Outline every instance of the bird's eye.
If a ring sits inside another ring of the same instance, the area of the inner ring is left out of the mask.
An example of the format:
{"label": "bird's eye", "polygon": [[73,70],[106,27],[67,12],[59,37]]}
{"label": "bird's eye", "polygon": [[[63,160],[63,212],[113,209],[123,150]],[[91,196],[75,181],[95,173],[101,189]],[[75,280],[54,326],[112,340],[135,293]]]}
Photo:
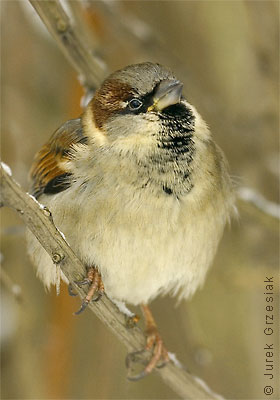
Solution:
{"label": "bird's eye", "polygon": [[143,104],[141,100],[135,98],[131,100],[130,100],[129,104],[129,108],[132,110],[137,110],[141,108],[142,104]]}

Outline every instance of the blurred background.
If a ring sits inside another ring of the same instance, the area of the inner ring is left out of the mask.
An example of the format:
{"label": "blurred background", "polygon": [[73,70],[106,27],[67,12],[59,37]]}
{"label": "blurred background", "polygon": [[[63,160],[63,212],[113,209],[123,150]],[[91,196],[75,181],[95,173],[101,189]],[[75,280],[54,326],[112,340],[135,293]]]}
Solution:
{"label": "blurred background", "polygon": [[[278,163],[279,99],[279,1],[102,1],[81,3],[64,3],[65,7],[77,8],[77,18],[87,30],[83,33],[92,44],[92,49],[108,66],[108,72],[132,63],[150,60],[168,65],[184,83],[184,93],[190,103],[194,104],[209,125],[217,143],[222,147],[229,161],[232,174],[239,185],[254,189],[271,201],[278,202],[279,167]],[[197,292],[191,301],[182,303],[175,309],[176,301],[167,297],[153,301],[152,308],[166,345],[191,372],[205,380],[211,388],[228,399],[264,399],[264,385],[271,384],[275,390],[270,399],[279,399],[279,347],[277,330],[279,325],[279,297],[274,296],[274,335],[265,337],[265,278],[274,276],[277,283],[279,253],[277,220],[257,210],[249,204],[238,201],[239,216],[226,231],[203,290]],[[23,224],[13,210],[1,209],[2,284],[1,290],[1,399],[174,399],[179,398],[154,374],[136,383],[126,381],[125,348],[89,310],[78,317],[71,314],[79,308],[80,300],[69,297],[65,285],[59,297],[53,292],[46,293],[26,255]],[[35,153],[57,127],[68,119],[77,117],[81,113],[80,102],[83,91],[75,72],[45,28],[28,1],[1,1],[2,88],[1,109],[1,157],[12,169],[14,178],[28,190],[28,171]],[[265,344],[274,343],[274,379],[269,381],[265,376]],[[9,278],[21,288],[21,296],[17,299],[9,289]]]}

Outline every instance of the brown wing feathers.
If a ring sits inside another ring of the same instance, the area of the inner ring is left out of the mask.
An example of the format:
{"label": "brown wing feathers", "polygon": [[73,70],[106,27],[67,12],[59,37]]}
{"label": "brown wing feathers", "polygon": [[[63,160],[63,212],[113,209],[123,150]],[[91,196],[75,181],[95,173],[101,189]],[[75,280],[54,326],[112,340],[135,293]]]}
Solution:
{"label": "brown wing feathers", "polygon": [[69,159],[69,156],[71,145],[78,143],[87,143],[87,138],[84,136],[80,119],[76,119],[68,121],[59,128],[37,154],[31,169],[32,188],[31,193],[37,198],[42,194],[55,194],[68,188],[71,183],[71,174],[65,171],[61,165],[61,161]]}

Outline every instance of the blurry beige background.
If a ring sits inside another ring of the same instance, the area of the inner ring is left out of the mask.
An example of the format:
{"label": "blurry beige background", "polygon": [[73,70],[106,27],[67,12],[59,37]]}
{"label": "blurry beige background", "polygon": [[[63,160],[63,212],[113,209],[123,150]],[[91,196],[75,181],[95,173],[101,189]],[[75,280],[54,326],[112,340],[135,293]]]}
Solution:
{"label": "blurry beige background", "polygon": [[[95,51],[108,65],[111,71],[131,63],[149,60],[159,62],[171,67],[184,84],[184,94],[207,121],[217,141],[226,153],[233,174],[240,185],[253,188],[272,201],[278,202],[279,58],[279,1],[98,1],[91,2],[82,15],[88,27]],[[198,292],[191,301],[175,308],[175,300],[168,298],[158,299],[151,305],[168,349],[176,354],[191,372],[205,380],[212,389],[229,399],[278,399],[279,392],[277,376],[279,372],[277,318],[279,300],[275,294],[275,333],[269,338],[264,335],[265,321],[265,277],[278,276],[278,225],[276,220],[243,203],[239,203],[240,217],[226,231],[213,266],[203,290]],[[24,227],[14,211],[1,209],[1,237],[2,268],[22,290],[22,301],[18,302],[5,286],[1,285],[1,375],[3,399],[174,399],[178,397],[154,374],[137,383],[126,381],[125,349],[89,310],[77,318],[71,314],[79,308],[80,300],[69,297],[65,285],[59,298],[54,293],[46,294],[25,253]],[[34,154],[61,123],[80,114],[80,99],[83,93],[75,73],[29,4],[25,1],[2,1],[2,36],[1,158],[12,168],[14,177],[27,191],[28,185],[27,176]],[[265,345],[274,342],[274,380],[265,379]],[[264,385],[274,386],[274,395],[264,396]]]}

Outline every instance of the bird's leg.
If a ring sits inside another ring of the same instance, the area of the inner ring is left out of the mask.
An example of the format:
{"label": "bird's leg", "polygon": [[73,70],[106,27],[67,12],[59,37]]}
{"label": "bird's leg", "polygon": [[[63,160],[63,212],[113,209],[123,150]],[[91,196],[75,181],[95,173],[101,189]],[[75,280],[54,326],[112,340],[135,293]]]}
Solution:
{"label": "bird's leg", "polygon": [[145,370],[147,374],[151,372],[157,365],[158,362],[162,359],[164,364],[169,361],[168,353],[164,345],[151,311],[147,305],[143,304],[142,303],[141,307],[143,315],[145,320],[146,326],[146,337],[147,335],[146,344],[146,350],[152,350],[152,357],[149,363],[146,367]]}
{"label": "bird's leg", "polygon": [[[96,301],[98,301],[102,295],[104,291],[104,287],[101,276],[97,269],[94,267],[89,267],[87,272],[87,276],[84,280],[80,281],[75,281],[76,284],[80,287],[84,286],[85,285],[89,285],[89,288],[86,296],[83,300],[82,304],[80,308],[75,314],[75,315],[79,315],[87,306],[91,300]],[[71,284],[70,284],[68,288],[69,294],[73,296],[74,295]],[[94,300],[93,298],[95,294],[97,294],[97,296]]]}
{"label": "bird's leg", "polygon": [[[143,315],[145,320],[146,328],[146,345],[144,350],[152,351],[152,356],[149,362],[141,373],[137,375],[128,377],[129,380],[139,380],[153,371],[155,367],[159,368],[165,365],[169,360],[168,353],[164,345],[151,311],[149,307],[145,304],[142,304],[141,307]],[[130,363],[134,358],[135,355],[138,355],[144,351],[142,351],[129,354],[127,358],[127,366],[130,367]],[[162,360],[162,364],[157,365],[160,360]]]}

